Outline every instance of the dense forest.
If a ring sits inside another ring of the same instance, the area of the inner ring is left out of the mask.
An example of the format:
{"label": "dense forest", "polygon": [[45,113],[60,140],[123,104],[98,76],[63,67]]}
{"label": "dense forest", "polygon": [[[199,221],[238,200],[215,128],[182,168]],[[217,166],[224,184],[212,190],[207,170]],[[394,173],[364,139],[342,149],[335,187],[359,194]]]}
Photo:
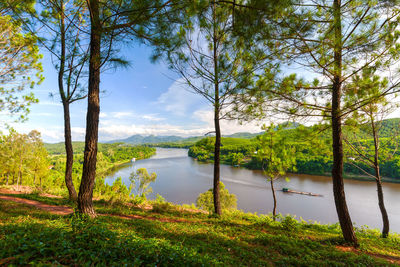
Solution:
{"label": "dense forest", "polygon": [[[296,163],[289,171],[293,173],[324,175],[329,175],[332,168],[332,153],[329,129],[320,131],[324,127],[306,127],[299,125],[295,127],[288,127],[285,125],[283,130],[279,133],[287,138],[287,143],[295,148]],[[258,138],[235,138],[223,137],[221,145],[221,159],[223,163],[235,166],[243,166],[252,169],[261,169],[261,163],[255,152],[261,147]],[[387,119],[380,122],[379,137],[386,154],[391,155],[380,163],[380,168],[381,174],[387,178],[394,178],[389,181],[400,182],[400,151],[396,148],[400,138],[398,134],[400,130],[400,119]],[[207,162],[213,160],[213,155],[214,137],[208,137],[199,141],[186,144],[189,149],[189,156],[195,158],[200,161]],[[368,166],[361,160],[355,160],[354,153],[348,145],[345,147],[346,159],[344,167],[345,174],[348,176],[369,178],[364,172],[373,172],[372,167]],[[369,136],[370,129],[369,125],[362,125],[357,133],[357,141],[352,141],[363,146],[372,156],[373,146],[373,139]],[[169,143],[169,147],[181,147],[181,143]],[[348,131],[345,135],[350,135],[350,128]]]}

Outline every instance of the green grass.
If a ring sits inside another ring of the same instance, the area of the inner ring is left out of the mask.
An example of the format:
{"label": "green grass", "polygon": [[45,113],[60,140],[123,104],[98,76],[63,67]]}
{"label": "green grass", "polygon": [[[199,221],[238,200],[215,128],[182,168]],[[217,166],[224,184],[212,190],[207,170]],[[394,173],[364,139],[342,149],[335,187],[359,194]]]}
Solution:
{"label": "green grass", "polygon": [[[280,218],[279,222],[272,221],[270,217],[247,214],[237,211],[231,212],[219,218],[213,218],[205,214],[186,211],[180,207],[164,203],[154,203],[154,210],[143,210],[137,207],[128,207],[122,204],[99,201],[95,202],[96,211],[100,213],[134,215],[143,218],[131,220],[108,216],[99,216],[95,219],[82,218],[74,215],[66,216],[53,215],[26,205],[0,200],[0,264],[64,265],[143,266],[391,266],[388,261],[370,256],[371,253],[400,257],[400,237],[391,235],[388,239],[381,239],[377,230],[357,230],[357,236],[361,246],[357,253],[340,251],[336,246],[344,246],[338,225],[326,225],[299,223],[290,217]],[[65,205],[69,203],[64,199],[51,199],[35,195],[18,195],[26,198],[33,199],[55,205]]]}

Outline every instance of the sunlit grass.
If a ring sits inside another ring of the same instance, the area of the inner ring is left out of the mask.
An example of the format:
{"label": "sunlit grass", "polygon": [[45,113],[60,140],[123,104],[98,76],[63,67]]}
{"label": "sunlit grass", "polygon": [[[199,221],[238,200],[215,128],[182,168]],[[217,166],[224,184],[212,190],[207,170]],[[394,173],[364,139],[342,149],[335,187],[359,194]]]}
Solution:
{"label": "sunlit grass", "polygon": [[[227,266],[328,266],[387,266],[391,263],[368,254],[372,253],[400,257],[399,247],[400,237],[392,235],[389,239],[381,239],[377,230],[360,230],[356,232],[362,247],[356,253],[343,251],[336,247],[345,245],[338,225],[325,225],[301,223],[287,217],[275,222],[269,217],[234,211],[226,214],[220,218],[212,218],[208,214],[185,211],[181,207],[170,204],[154,203],[155,210],[143,210],[137,207],[96,200],[95,205],[98,213],[134,215],[137,219],[126,219],[115,216],[99,216],[95,219],[80,218],[74,215],[64,216],[53,215],[30,206],[6,201],[0,201],[0,247],[5,247],[0,252],[0,263],[4,264],[65,265],[96,265],[119,266],[125,264],[132,266],[154,265],[167,266]],[[69,203],[66,199],[51,199],[33,194],[21,196],[50,204],[65,205]]]}

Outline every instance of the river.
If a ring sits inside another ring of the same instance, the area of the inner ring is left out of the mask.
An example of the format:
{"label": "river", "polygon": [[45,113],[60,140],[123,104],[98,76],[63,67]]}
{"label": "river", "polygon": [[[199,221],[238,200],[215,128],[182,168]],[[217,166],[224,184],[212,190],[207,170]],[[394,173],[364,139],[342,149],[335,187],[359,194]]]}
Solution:
{"label": "river", "polygon": [[[163,148],[157,148],[157,154],[151,158],[123,165],[121,168],[106,178],[106,183],[111,184],[117,177],[121,177],[125,184],[129,185],[129,174],[139,168],[146,168],[149,172],[157,172],[157,181],[152,184],[153,192],[149,197],[154,198],[156,194],[162,195],[167,201],[179,204],[188,204],[195,203],[197,196],[212,187],[213,164],[199,162],[187,156],[187,149]],[[277,211],[284,215],[292,214],[307,221],[311,220],[323,223],[334,223],[338,221],[333,198],[331,177],[308,175],[289,174],[290,182],[280,179],[275,182],[275,188],[281,190],[284,186],[294,190],[322,194],[322,197],[308,196],[277,191]],[[256,212],[260,214],[267,214],[272,212],[273,202],[270,186],[261,171],[221,165],[221,180],[229,191],[237,196],[238,202],[238,208],[246,212]],[[377,200],[376,186],[375,182],[358,181],[345,179],[345,189],[347,202],[352,219],[356,226],[367,225],[371,228],[381,229],[382,222]],[[391,231],[400,233],[400,211],[399,207],[400,193],[400,184],[385,183],[383,187],[386,206],[389,216]]]}

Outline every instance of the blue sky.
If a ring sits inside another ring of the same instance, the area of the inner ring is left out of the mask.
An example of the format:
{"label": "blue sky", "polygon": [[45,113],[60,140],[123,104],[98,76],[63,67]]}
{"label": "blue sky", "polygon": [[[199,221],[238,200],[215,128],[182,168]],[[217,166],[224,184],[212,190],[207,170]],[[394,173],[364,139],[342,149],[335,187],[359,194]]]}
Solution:
{"label": "blue sky", "polygon": [[[122,54],[131,61],[131,67],[101,74],[101,90],[106,91],[101,96],[101,108],[99,132],[99,141],[105,141],[129,137],[134,134],[150,135],[148,134],[161,135],[195,136],[205,134],[213,129],[212,108],[201,96],[191,93],[188,87],[183,84],[181,79],[162,62],[154,64],[150,63],[151,48],[143,45],[124,49]],[[44,53],[43,63],[45,79],[41,85],[35,87],[33,91],[39,100],[39,104],[32,105],[28,121],[23,123],[13,123],[12,125],[17,131],[26,133],[34,129],[41,131],[44,142],[58,142],[63,141],[63,112],[57,91],[57,75],[52,65],[48,54]],[[72,104],[71,111],[72,136],[74,141],[83,141],[85,132],[87,99]],[[252,132],[260,132],[259,121],[243,125],[236,122],[226,121],[222,123],[222,134],[229,134],[245,131]],[[7,115],[2,115],[1,120],[5,120]],[[51,92],[54,96],[50,97]]]}

